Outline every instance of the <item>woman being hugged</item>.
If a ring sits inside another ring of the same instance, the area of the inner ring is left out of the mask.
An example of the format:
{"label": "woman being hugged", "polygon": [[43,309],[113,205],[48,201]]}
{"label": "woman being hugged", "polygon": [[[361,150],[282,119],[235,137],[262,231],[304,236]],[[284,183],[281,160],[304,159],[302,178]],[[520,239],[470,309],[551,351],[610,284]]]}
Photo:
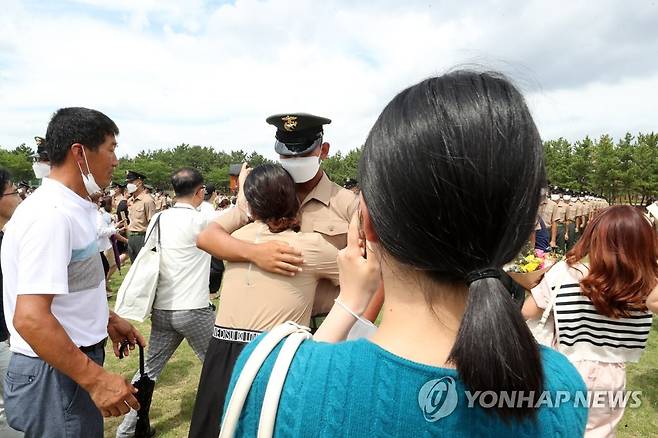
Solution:
{"label": "woman being hugged", "polygon": [[[576,246],[567,255],[566,260],[557,264],[549,271],[524,304],[523,313],[527,319],[538,319],[552,299],[557,336],[554,346],[572,361],[585,381],[589,390],[605,394],[609,391],[624,391],[626,377],[625,362],[637,362],[645,348],[652,324],[652,312],[658,312],[658,256],[653,229],[641,212],[632,206],[621,205],[609,207],[599,213],[589,222]],[[614,436],[616,427],[623,415],[624,405],[619,405],[605,396],[590,407],[586,436]]]}
{"label": "woman being hugged", "polygon": [[318,282],[324,278],[338,285],[337,249],[317,233],[301,233],[298,217],[299,204],[293,179],[280,165],[263,164],[250,171],[244,182],[243,191],[253,222],[239,229],[232,234],[236,238],[252,243],[272,241],[284,242],[302,251],[304,255],[303,269],[293,277],[267,272],[248,262],[228,262],[223,277],[220,303],[208,349],[203,365],[196,397],[189,436],[195,438],[217,437],[224,400],[235,361],[244,347],[261,332],[267,331],[289,320],[304,325],[309,325]]}
{"label": "woman being hugged", "polygon": [[[278,436],[558,436],[580,436],[584,430],[586,409],[564,404],[558,407],[534,407],[541,391],[565,391],[570,394],[586,388],[574,367],[560,353],[538,347],[510,295],[499,279],[501,266],[516,256],[533,229],[545,174],[541,139],[522,96],[506,79],[494,73],[459,71],[423,81],[399,93],[383,110],[365,142],[359,168],[362,195],[359,218],[350,225],[347,248],[338,255],[341,292],[336,304],[312,341],[303,342],[292,363],[281,395],[274,433]],[[380,327],[371,339],[330,344],[343,338],[355,320],[347,308],[356,313],[362,313],[381,279],[384,283],[385,299]],[[237,432],[242,436],[254,436],[264,392],[277,351],[271,354],[254,381]],[[486,408],[490,399],[479,399],[477,395],[492,390],[496,397],[524,395],[524,401]],[[236,364],[232,386],[257,341],[248,346]]]}

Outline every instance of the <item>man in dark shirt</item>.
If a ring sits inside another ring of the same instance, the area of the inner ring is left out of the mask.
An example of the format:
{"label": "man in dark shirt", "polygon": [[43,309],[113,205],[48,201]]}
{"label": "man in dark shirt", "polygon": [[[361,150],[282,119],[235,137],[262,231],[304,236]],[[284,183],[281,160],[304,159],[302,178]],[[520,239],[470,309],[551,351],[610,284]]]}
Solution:
{"label": "man in dark shirt", "polygon": [[[9,335],[4,316],[3,302],[2,298],[3,284],[2,268],[0,264],[0,380],[0,436],[9,438],[22,436],[22,434],[10,428],[7,424],[4,412],[3,383],[5,377],[9,361],[11,354],[9,350],[8,341]],[[18,193],[17,189],[11,181],[9,172],[0,166],[0,251],[2,246],[2,240],[4,236],[4,227],[11,217],[14,211],[21,201],[21,197]]]}

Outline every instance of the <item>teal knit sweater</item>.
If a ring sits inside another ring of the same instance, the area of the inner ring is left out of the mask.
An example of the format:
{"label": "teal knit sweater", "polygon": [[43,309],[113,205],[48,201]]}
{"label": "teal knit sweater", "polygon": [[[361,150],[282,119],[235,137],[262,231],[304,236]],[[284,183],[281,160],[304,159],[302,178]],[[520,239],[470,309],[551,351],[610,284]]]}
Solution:
{"label": "teal knit sweater", "polygon": [[[573,402],[561,402],[558,408],[554,391],[564,391],[561,396],[563,401],[568,395],[573,401],[575,391],[586,391],[585,385],[577,371],[563,355],[546,347],[541,350],[545,377],[545,388],[554,395],[537,410],[536,420],[514,421],[507,424],[481,407],[479,401],[485,405],[492,402],[492,397],[476,398],[475,407],[470,407],[465,388],[455,369],[440,368],[419,364],[397,356],[366,340],[359,340],[334,344],[304,341],[291,365],[282,393],[274,432],[277,437],[427,437],[435,436],[504,437],[578,437],[583,436],[587,419],[587,407],[575,407]],[[256,378],[243,409],[236,436],[256,437],[260,411],[266,385],[281,343],[267,359]],[[245,348],[236,364],[226,400],[227,404],[238,376],[250,354],[261,339],[262,335]]]}

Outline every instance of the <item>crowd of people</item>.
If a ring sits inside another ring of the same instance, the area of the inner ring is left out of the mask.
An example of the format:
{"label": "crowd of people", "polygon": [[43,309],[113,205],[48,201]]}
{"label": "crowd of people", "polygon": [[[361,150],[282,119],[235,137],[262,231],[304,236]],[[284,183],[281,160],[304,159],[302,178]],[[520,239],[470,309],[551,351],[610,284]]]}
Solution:
{"label": "crowd of people", "polygon": [[[116,437],[155,436],[156,430],[137,431],[138,418],[149,414],[140,403],[151,395],[136,392],[139,370],[130,382],[103,369],[108,338],[117,357],[146,346],[144,373],[155,382],[184,338],[202,364],[189,433],[190,438],[219,436],[225,410],[248,363],[273,330],[288,320],[311,328],[314,335],[297,349],[282,387],[273,431],[276,436],[418,436],[448,434],[458,436],[613,436],[624,409],[593,409],[566,403],[555,407],[539,403],[542,392],[564,392],[572,396],[591,390],[625,390],[624,363],[638,361],[650,334],[652,313],[658,311],[658,253],[655,231],[640,210],[630,206],[611,206],[593,193],[575,193],[547,185],[541,139],[522,95],[507,79],[496,73],[457,71],[422,81],[400,92],[387,104],[367,136],[359,166],[359,179],[341,186],[331,181],[320,166],[331,150],[323,131],[332,120],[304,113],[275,114],[265,120],[274,127],[278,163],[242,168],[236,197],[221,196],[196,168],[180,168],[170,177],[173,194],[147,186],[148,176],[129,170],[124,181],[112,183],[119,129],[109,117],[91,108],[63,108],[55,112],[38,147],[33,168],[41,187],[22,197],[7,171],[0,168],[0,235],[4,317],[0,326],[0,371],[4,376],[2,436],[53,437],[103,437],[103,417],[124,416]],[[159,270],[148,341],[126,320],[108,308],[109,279],[129,259],[134,262],[157,243]],[[530,241],[538,249],[566,254],[529,293],[520,310],[502,268]],[[239,436],[256,436],[262,424],[261,410],[279,352],[270,353],[256,374],[236,429]],[[529,403],[518,406],[469,406],[467,394],[481,391],[529,393]],[[539,345],[525,322],[540,318],[546,308],[552,311],[556,335],[550,346]],[[358,324],[373,328],[365,337],[354,335]],[[209,300],[221,292],[219,309]]]}
{"label": "crowd of people", "polygon": [[609,206],[608,201],[589,192],[575,192],[555,186],[549,192],[548,188],[542,188],[540,207],[534,232],[531,238],[534,242],[534,247],[544,252],[557,251],[563,254],[572,249],[587,225],[597,211]]}

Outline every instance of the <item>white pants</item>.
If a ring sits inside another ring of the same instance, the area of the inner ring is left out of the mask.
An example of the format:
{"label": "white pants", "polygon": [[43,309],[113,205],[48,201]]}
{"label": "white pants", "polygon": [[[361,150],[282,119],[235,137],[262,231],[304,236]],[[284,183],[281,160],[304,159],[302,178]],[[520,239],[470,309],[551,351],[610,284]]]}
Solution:
{"label": "white pants", "polygon": [[[574,363],[585,383],[589,391],[624,391],[626,382],[626,375],[625,364],[621,363],[605,363],[593,361],[580,361]],[[588,412],[588,420],[585,435],[586,438],[611,438],[616,436],[616,429],[624,414],[624,407],[591,407]]]}

